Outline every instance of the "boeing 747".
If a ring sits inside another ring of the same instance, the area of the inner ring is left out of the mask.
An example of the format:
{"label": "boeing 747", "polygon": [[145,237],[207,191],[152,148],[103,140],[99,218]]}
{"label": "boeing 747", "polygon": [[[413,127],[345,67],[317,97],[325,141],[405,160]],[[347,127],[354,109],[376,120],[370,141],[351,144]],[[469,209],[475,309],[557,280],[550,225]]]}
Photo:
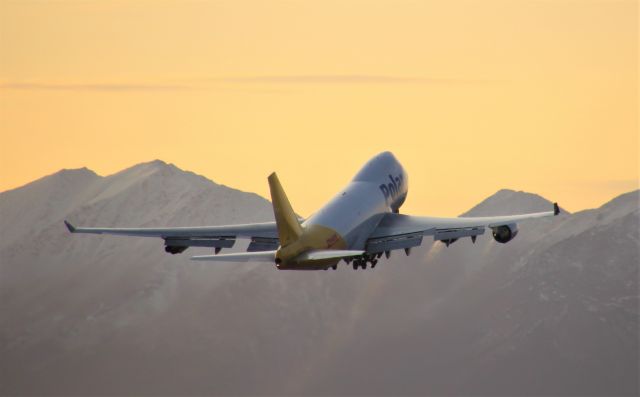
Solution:
{"label": "boeing 747", "polygon": [[[273,263],[279,270],[319,270],[336,269],[341,260],[352,265],[353,269],[375,267],[383,253],[388,259],[391,251],[402,249],[408,256],[412,247],[420,246],[426,235],[449,246],[460,238],[468,237],[475,243],[477,237],[489,229],[497,243],[508,243],[518,234],[518,222],[531,219],[559,215],[558,203],[554,203],[552,211],[504,216],[443,218],[410,216],[398,213],[408,194],[408,175],[392,153],[383,152],[369,160],[344,189],[316,213],[302,221],[296,216],[276,174],[272,173],[268,178],[275,222],[218,226],[161,228],[94,228],[76,227],[64,221],[70,233],[84,233],[163,238],[166,252],[173,254],[183,253],[188,247],[209,247],[214,249],[214,255],[192,256],[191,260],[231,262],[243,262],[252,261]],[[237,238],[250,239],[246,252],[220,254],[221,249],[233,247]]]}

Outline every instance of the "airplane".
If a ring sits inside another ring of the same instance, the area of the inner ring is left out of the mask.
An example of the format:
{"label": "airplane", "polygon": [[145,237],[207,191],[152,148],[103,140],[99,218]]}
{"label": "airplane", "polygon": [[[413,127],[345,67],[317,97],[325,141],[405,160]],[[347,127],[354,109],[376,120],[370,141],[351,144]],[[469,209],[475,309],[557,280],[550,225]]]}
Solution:
{"label": "airplane", "polygon": [[[165,251],[172,254],[183,253],[188,247],[208,247],[214,249],[214,255],[192,256],[191,260],[231,262],[265,262],[273,264],[280,270],[336,270],[341,259],[355,269],[374,268],[383,254],[388,258],[392,250],[404,250],[408,256],[412,248],[421,245],[425,235],[448,246],[461,238],[468,237],[475,243],[477,237],[490,228],[493,238],[499,243],[508,243],[518,234],[517,222],[526,220],[558,215],[560,211],[558,204],[554,202],[552,211],[505,216],[443,218],[405,215],[398,213],[408,194],[408,174],[391,152],[387,151],[375,156],[366,163],[344,189],[340,190],[334,198],[313,215],[303,220],[297,217],[275,172],[268,177],[275,222],[216,226],[160,228],[95,228],[75,227],[65,219],[65,224],[70,233],[82,233],[148,237],[158,237],[164,239]],[[246,252],[220,253],[223,248],[232,248],[238,238],[250,239]]]}

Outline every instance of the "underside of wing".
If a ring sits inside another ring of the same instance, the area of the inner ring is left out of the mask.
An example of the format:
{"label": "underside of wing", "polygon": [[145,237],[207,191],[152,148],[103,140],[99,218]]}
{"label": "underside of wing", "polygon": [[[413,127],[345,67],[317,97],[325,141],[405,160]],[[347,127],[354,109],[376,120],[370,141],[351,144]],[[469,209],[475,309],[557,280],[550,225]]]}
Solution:
{"label": "underside of wing", "polygon": [[165,251],[174,254],[183,252],[189,247],[208,247],[213,248],[217,254],[221,249],[233,247],[237,238],[245,238],[252,239],[246,251],[252,252],[273,250],[277,248],[279,244],[275,222],[218,226],[192,227],[158,228],[101,228],[95,227],[87,228],[74,226],[65,220],[65,224],[71,233],[103,234],[125,236],[150,237],[157,237],[165,240]]}
{"label": "underside of wing", "polygon": [[559,206],[555,203],[552,211],[504,216],[484,217],[468,217],[448,218],[412,216],[393,213],[386,214],[367,241],[365,250],[370,253],[387,252],[397,249],[403,249],[408,250],[413,247],[421,245],[423,237],[432,235],[434,240],[443,242],[448,245],[463,237],[470,237],[474,243],[477,236],[483,234],[487,228],[491,230],[496,241],[503,243],[511,240],[517,233],[517,223],[527,220],[552,216],[559,214]]}

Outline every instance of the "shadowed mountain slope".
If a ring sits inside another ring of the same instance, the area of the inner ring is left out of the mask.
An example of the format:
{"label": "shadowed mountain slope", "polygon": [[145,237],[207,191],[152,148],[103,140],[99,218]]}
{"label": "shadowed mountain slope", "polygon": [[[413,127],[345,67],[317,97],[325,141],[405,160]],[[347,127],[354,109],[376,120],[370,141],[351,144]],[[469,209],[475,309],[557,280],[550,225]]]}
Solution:
{"label": "shadowed mountain slope", "polygon": [[[505,245],[495,243],[488,232],[474,244],[467,238],[447,247],[427,241],[409,257],[397,253],[374,269],[354,271],[344,265],[334,272],[283,272],[268,264],[229,264],[190,262],[189,254],[208,251],[190,249],[183,255],[164,254],[162,240],[69,234],[61,221],[66,218],[82,226],[168,226],[209,225],[272,220],[271,203],[254,194],[237,191],[156,160],[103,178],[86,169],[61,171],[20,188],[0,194],[0,319],[0,394],[125,395],[299,394],[358,395],[438,394],[455,395],[636,395],[638,391],[638,191],[623,195],[597,209],[524,223],[516,239]],[[547,210],[552,204],[535,194],[502,190],[473,208],[468,215],[486,215]]]}

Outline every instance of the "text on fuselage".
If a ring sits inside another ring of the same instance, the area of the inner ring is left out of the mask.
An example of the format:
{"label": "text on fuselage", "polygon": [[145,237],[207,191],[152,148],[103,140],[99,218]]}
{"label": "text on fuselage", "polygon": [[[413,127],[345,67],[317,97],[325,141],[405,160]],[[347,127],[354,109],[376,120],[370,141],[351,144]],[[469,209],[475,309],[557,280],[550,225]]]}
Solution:
{"label": "text on fuselage", "polygon": [[384,196],[387,203],[391,199],[395,198],[401,190],[403,183],[403,178],[402,174],[395,177],[391,175],[387,175],[391,183],[384,183],[378,186]]}

